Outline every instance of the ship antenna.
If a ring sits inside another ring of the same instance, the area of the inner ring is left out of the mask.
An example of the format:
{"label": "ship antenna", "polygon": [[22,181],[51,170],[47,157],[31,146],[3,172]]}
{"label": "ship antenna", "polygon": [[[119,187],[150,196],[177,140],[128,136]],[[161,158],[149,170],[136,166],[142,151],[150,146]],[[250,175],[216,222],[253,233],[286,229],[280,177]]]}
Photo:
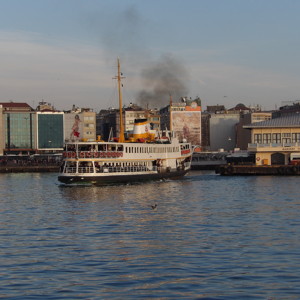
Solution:
{"label": "ship antenna", "polygon": [[121,79],[125,78],[126,77],[122,77],[122,74],[120,70],[120,61],[118,57],[117,61],[118,67],[118,73],[116,77],[113,79],[117,79],[118,81],[118,85],[119,103],[119,109],[120,127],[119,138],[119,142],[124,142],[124,131],[123,118],[122,101],[122,96],[121,83]]}

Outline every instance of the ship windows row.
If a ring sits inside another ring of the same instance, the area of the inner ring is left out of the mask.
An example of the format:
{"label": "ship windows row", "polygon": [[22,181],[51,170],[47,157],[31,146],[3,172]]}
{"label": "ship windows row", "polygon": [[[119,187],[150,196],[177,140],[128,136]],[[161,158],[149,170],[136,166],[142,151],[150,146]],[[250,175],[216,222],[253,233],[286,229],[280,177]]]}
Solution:
{"label": "ship windows row", "polygon": [[125,152],[128,153],[164,153],[177,152],[179,151],[179,147],[135,147],[127,146],[129,147],[125,147]]}

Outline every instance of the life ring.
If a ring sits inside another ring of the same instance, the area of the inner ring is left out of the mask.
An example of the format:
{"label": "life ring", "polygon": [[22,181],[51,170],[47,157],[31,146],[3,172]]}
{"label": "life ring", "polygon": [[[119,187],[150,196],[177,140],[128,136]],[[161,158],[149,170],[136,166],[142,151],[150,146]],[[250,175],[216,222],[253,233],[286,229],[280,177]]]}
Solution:
{"label": "life ring", "polygon": [[72,154],[71,152],[68,152],[67,155],[68,158],[71,158]]}
{"label": "life ring", "polygon": [[98,158],[98,152],[95,152],[94,155],[95,158]]}
{"label": "life ring", "polygon": [[256,161],[260,161],[260,157],[258,157],[257,156]]}
{"label": "life ring", "polygon": [[76,153],[74,152],[71,153],[72,158],[75,158],[76,157]]}
{"label": "life ring", "polygon": [[91,156],[91,152],[87,152],[86,155],[87,158],[90,158]]}
{"label": "life ring", "polygon": [[80,152],[80,158],[84,158],[85,155],[84,152]]}

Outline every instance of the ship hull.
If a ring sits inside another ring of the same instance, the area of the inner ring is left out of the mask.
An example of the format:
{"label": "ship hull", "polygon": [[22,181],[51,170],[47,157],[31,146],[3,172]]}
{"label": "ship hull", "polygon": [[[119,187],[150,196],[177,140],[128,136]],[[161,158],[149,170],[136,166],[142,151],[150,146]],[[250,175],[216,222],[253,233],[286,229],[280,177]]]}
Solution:
{"label": "ship hull", "polygon": [[97,176],[92,176],[94,175],[89,176],[67,175],[61,175],[57,177],[59,181],[64,184],[88,184],[97,185],[120,184],[133,183],[138,182],[151,181],[167,179],[179,179],[183,177],[190,170],[176,170],[176,171],[157,173],[133,174],[119,175]]}

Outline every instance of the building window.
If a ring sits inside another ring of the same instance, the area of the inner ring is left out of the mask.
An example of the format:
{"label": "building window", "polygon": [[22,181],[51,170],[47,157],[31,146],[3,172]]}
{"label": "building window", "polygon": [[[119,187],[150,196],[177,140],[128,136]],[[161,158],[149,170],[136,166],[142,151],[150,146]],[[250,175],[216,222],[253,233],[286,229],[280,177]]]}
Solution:
{"label": "building window", "polygon": [[296,143],[300,142],[300,133],[292,133],[292,142],[294,143],[298,142]]}
{"label": "building window", "polygon": [[268,144],[271,143],[271,134],[269,133],[265,134],[263,134],[263,142],[264,144]]}
{"label": "building window", "polygon": [[84,119],[84,121],[94,121],[94,117],[92,116],[85,116]]}
{"label": "building window", "polygon": [[262,134],[254,134],[254,143],[259,144],[263,143],[262,142]]}
{"label": "building window", "polygon": [[291,143],[291,134],[289,133],[283,133],[282,136],[283,134],[282,142],[286,144]]}
{"label": "building window", "polygon": [[281,134],[279,133],[273,133],[272,136],[272,142],[276,144],[280,144],[281,142]]}

